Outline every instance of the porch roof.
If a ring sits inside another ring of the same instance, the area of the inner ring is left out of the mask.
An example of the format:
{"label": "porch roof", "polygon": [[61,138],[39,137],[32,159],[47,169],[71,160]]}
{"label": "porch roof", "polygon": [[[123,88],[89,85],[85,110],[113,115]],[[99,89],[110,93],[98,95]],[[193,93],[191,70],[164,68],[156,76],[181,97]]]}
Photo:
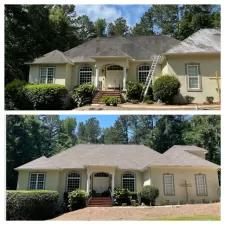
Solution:
{"label": "porch roof", "polygon": [[90,165],[93,166],[106,166],[116,167],[122,169],[127,169],[142,170],[150,166],[178,166],[205,167],[218,168],[219,166],[206,160],[192,154],[186,151],[182,148],[175,148],[169,149],[165,154],[161,154],[143,145],[124,145],[112,144],[108,145],[102,144],[79,144],[67,150],[61,152],[49,158],[43,157],[33,161],[27,163],[17,168],[17,170],[32,169],[64,169],[85,168]]}

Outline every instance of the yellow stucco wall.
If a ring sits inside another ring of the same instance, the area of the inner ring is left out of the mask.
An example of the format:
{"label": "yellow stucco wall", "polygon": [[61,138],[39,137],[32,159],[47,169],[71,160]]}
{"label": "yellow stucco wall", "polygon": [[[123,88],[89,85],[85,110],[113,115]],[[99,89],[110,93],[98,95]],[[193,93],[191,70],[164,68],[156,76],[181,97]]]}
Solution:
{"label": "yellow stucco wall", "polygon": [[[202,103],[206,101],[206,97],[208,96],[212,96],[214,97],[214,101],[219,101],[219,99],[217,89],[217,85],[216,80],[213,80],[209,78],[215,77],[215,73],[217,70],[220,75],[220,56],[218,55],[198,55],[184,56],[178,55],[180,56],[167,56],[165,64],[163,68],[162,69],[162,74],[168,74],[177,76],[181,84],[181,86],[180,91],[183,96],[187,95],[195,97],[195,98],[194,102],[198,103]],[[187,81],[187,77],[185,73],[185,64],[189,64],[187,63],[198,63],[200,64],[201,82],[202,90],[200,91],[188,91]]]}
{"label": "yellow stucco wall", "polygon": [[[181,186],[185,181],[185,179],[187,183],[191,185],[191,187],[188,187],[188,192],[189,200],[193,200],[201,202],[204,199],[210,201],[214,201],[219,200],[218,190],[219,188],[217,172],[215,169],[193,168],[178,168],[163,167],[159,168],[151,168],[151,180],[152,184],[158,188],[159,188],[159,196],[157,200],[157,203],[169,202],[173,203],[179,201],[186,201],[186,191],[185,187]],[[167,174],[168,173],[172,174],[174,175],[174,179],[175,195],[173,196],[166,196],[164,195],[163,184],[163,174]],[[208,195],[206,196],[197,196],[196,191],[195,174],[200,174],[198,173],[204,174],[206,175],[207,189]]]}

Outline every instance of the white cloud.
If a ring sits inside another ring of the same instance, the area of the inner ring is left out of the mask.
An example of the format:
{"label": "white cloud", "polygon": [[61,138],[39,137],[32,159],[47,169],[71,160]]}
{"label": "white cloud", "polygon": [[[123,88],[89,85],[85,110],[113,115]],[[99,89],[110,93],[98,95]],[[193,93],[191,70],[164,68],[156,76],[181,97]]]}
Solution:
{"label": "white cloud", "polygon": [[96,21],[99,18],[105,18],[108,23],[111,22],[112,22],[119,17],[123,16],[121,10],[115,8],[115,7],[108,5],[76,5],[76,11],[78,16],[81,15],[87,15],[92,21]]}

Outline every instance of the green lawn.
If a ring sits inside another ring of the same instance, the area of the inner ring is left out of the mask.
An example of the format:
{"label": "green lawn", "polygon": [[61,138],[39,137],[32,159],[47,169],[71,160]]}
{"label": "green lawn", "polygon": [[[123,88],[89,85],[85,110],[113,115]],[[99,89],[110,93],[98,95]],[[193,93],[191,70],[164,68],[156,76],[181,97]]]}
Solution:
{"label": "green lawn", "polygon": [[183,221],[181,220],[186,221],[184,220],[191,221],[218,221],[220,220],[220,216],[214,215],[196,215],[194,216],[164,216],[157,218],[146,218],[146,220],[175,220],[180,221],[178,220]]}

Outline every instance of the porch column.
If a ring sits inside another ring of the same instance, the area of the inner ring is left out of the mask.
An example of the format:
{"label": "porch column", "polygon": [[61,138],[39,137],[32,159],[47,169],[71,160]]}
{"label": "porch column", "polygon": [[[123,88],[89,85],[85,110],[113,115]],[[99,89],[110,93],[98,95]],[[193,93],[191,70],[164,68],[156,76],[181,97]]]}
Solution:
{"label": "porch column", "polygon": [[89,195],[90,183],[90,175],[91,175],[88,171],[87,176],[87,184],[86,191]]}
{"label": "porch column", "polygon": [[113,172],[112,175],[112,183],[111,187],[112,185],[111,189],[113,189],[111,191],[113,196],[114,192],[115,182],[114,178],[115,180],[115,172]]}
{"label": "porch column", "polygon": [[96,74],[95,79],[95,85],[98,89],[99,77],[99,67],[97,66],[95,66],[95,71],[96,69],[95,74]]}
{"label": "porch column", "polygon": [[127,77],[127,68],[125,67],[123,67],[123,91],[126,91],[126,87]]}

